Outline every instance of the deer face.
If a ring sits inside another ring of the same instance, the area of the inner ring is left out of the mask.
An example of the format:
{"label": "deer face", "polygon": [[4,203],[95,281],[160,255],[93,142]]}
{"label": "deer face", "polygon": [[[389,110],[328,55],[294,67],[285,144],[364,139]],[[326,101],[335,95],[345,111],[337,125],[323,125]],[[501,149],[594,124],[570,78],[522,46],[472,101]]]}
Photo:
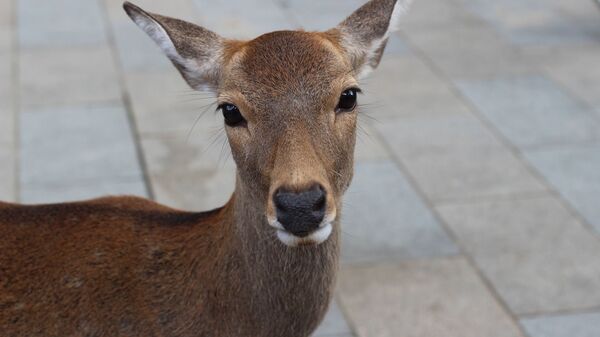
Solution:
{"label": "deer face", "polygon": [[407,4],[408,0],[372,0],[354,13],[337,27],[323,33],[311,33],[300,31],[282,31],[266,34],[250,41],[227,40],[201,27],[183,21],[145,12],[131,4],[125,3],[125,9],[135,22],[156,41],[192,87],[199,90],[211,90],[216,93],[219,108],[224,116],[225,129],[238,170],[239,182],[262,204],[267,224],[273,227],[281,241],[290,246],[321,243],[329,237],[344,193],[350,183],[353,172],[353,157],[358,109],[359,79],[378,65],[391,30]]}

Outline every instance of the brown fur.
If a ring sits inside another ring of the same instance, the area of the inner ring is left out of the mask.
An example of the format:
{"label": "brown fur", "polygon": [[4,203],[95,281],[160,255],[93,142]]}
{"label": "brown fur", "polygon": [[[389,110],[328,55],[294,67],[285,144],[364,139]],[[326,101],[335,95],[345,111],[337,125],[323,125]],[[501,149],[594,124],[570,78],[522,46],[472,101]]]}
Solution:
{"label": "brown fur", "polygon": [[[356,85],[356,69],[343,41],[344,27],[324,33],[285,31],[266,34],[248,42],[226,40],[203,28],[181,21],[143,12],[137,7],[126,5],[127,12],[141,24],[160,25],[168,34],[176,49],[167,53],[192,85],[205,84],[216,88],[219,101],[237,105],[248,122],[246,127],[225,127],[238,170],[236,188],[231,200],[222,208],[203,213],[178,211],[140,198],[116,197],[66,204],[27,206],[0,203],[0,337],[68,336],[113,337],[118,336],[307,337],[321,321],[332,296],[339,253],[339,218],[342,197],[352,178],[357,111],[336,114],[334,110],[341,92]],[[276,238],[276,230],[268,225],[267,218],[274,215],[272,197],[274,190],[282,186],[302,191],[316,181],[326,189],[328,213],[338,213],[331,238],[318,245],[288,247]],[[369,16],[368,8],[390,10],[389,0],[375,0],[360,12],[360,21]],[[196,68],[204,62],[215,63],[213,68]],[[375,20],[378,33],[382,24]],[[360,31],[360,25],[350,27]],[[161,36],[153,36],[160,43]]]}

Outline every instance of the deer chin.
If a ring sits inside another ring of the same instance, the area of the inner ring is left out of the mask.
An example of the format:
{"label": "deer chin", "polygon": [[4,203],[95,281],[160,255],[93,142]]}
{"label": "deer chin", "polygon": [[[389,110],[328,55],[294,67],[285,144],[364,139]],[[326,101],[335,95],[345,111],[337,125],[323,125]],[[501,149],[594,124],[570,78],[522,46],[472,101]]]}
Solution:
{"label": "deer chin", "polygon": [[331,235],[333,226],[331,222],[328,222],[321,226],[316,230],[311,233],[307,236],[303,237],[299,237],[284,229],[277,229],[277,236],[280,241],[286,245],[290,247],[294,247],[310,245],[317,245],[322,243],[326,241]]}

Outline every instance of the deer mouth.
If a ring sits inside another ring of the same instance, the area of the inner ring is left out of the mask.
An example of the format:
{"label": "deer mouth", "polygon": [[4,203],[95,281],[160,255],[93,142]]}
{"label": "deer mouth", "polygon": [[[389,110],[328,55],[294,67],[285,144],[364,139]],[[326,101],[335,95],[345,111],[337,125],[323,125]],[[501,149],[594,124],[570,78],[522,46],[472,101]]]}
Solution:
{"label": "deer mouth", "polygon": [[308,231],[300,231],[292,232],[288,230],[275,218],[268,218],[269,225],[275,229],[277,237],[282,243],[290,247],[306,246],[313,245],[318,245],[326,241],[330,236],[333,231],[333,224],[335,217],[335,212],[325,217],[316,230]]}
{"label": "deer mouth", "polygon": [[277,235],[278,239],[288,246],[293,247],[309,245],[317,245],[322,243],[328,239],[332,232],[333,223],[325,223],[322,227],[318,228],[318,229],[308,233],[295,233],[295,234],[284,229],[277,229]]}

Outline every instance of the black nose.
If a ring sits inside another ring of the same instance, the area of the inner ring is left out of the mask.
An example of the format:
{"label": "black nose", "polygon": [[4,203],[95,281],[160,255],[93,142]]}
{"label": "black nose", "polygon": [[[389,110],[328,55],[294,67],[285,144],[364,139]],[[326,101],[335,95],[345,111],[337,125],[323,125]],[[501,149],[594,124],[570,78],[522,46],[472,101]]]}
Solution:
{"label": "black nose", "polygon": [[273,196],[277,214],[277,218],[286,230],[299,237],[305,237],[318,228],[324,218],[326,206],[326,195],[321,185],[315,184],[309,189],[301,191],[294,191],[280,187]]}

